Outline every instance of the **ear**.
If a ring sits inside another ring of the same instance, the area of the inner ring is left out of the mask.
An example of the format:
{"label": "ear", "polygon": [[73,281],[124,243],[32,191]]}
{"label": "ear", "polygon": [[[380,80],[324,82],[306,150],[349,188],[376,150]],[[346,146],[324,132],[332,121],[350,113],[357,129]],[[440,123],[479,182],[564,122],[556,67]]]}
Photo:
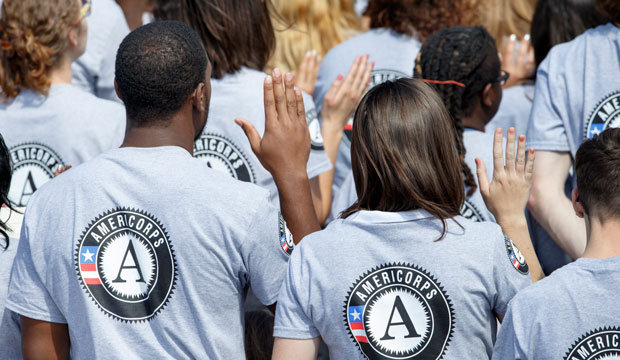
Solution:
{"label": "ear", "polygon": [[79,33],[78,35],[79,30],[79,26],[73,26],[69,33],[69,43],[71,47],[76,47],[78,46],[79,38]]}
{"label": "ear", "polygon": [[481,100],[484,107],[493,107],[496,101],[497,97],[497,95],[492,83],[487,83],[483,89],[482,94]]}
{"label": "ear", "polygon": [[121,101],[123,101],[122,97],[117,84],[116,79],[114,79],[114,87],[116,94]]}
{"label": "ear", "polygon": [[584,218],[585,214],[583,207],[579,200],[579,194],[578,189],[573,189],[571,195],[571,199],[574,211],[579,218]]}
{"label": "ear", "polygon": [[200,112],[206,112],[207,110],[206,105],[205,98],[207,95],[206,87],[205,83],[200,83],[196,88],[193,93],[192,96],[192,101],[193,107],[197,109]]}

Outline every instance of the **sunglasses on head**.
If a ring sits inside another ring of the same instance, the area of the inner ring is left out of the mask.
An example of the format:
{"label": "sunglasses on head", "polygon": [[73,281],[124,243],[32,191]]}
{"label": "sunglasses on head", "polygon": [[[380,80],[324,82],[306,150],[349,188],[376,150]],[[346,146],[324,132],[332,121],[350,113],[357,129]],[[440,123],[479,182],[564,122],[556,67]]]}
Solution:
{"label": "sunglasses on head", "polygon": [[91,14],[92,6],[92,1],[90,0],[81,0],[81,4],[80,13],[78,20],[79,21],[88,16]]}

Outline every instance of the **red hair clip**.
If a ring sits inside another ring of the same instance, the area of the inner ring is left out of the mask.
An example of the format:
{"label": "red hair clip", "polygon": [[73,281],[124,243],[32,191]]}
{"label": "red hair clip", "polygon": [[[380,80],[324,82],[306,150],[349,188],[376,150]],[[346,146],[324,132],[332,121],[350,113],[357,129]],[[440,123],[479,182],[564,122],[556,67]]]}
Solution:
{"label": "red hair clip", "polygon": [[455,85],[464,88],[466,87],[466,85],[460,82],[459,82],[452,80],[436,80],[422,79],[418,79],[426,83],[438,84],[443,85]]}

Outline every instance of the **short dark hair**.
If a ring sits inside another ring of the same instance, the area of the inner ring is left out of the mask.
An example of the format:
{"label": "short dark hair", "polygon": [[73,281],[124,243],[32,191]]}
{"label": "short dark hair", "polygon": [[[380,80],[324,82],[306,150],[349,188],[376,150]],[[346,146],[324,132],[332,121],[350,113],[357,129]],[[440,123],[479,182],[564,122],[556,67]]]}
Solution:
{"label": "short dark hair", "polygon": [[[3,205],[8,207],[12,211],[17,211],[13,208],[13,204],[9,201],[8,196],[10,186],[12,177],[12,168],[10,158],[10,154],[2,135],[0,135],[0,206]],[[7,232],[12,230],[0,219],[0,235],[5,239],[5,246],[0,245],[0,248],[8,249],[10,240]]]}
{"label": "short dark hair", "polygon": [[617,0],[595,0],[598,8],[607,18],[608,21],[613,22],[617,24],[620,23],[620,2]]}
{"label": "short dark hair", "polygon": [[403,78],[395,81],[389,81],[374,87],[365,95],[355,113],[352,133],[351,154],[352,170],[358,198],[356,203],[342,213],[342,217],[346,218],[358,210],[375,210],[389,212],[405,211],[421,208],[443,221],[446,234],[445,220],[457,216],[464,201],[464,192],[456,146],[452,140],[455,132],[448,113],[441,99],[431,87],[419,80]]}
{"label": "short dark hair", "polygon": [[122,99],[125,104],[128,118],[136,124],[147,126],[157,122],[166,121],[181,108],[198,85],[205,81],[208,59],[199,38],[189,26],[177,21],[164,21],[148,24],[138,28],[129,34],[122,42],[117,53],[115,69],[116,82]]}
{"label": "short dark hair", "polygon": [[551,48],[561,43],[567,42],[572,40],[587,30],[606,23],[607,19],[597,10],[593,0],[539,0],[535,10],[531,25],[531,42],[534,50],[536,66],[538,67],[547,56]]}
{"label": "short dark hair", "polygon": [[439,31],[430,36],[422,46],[415,64],[414,77],[423,79],[443,81],[450,80],[462,83],[464,87],[451,84],[433,84],[451,115],[456,129],[455,138],[461,161],[461,165],[465,178],[465,184],[468,188],[468,195],[473,194],[477,188],[476,182],[473,173],[465,161],[466,151],[463,140],[464,126],[461,118],[471,115],[474,108],[474,101],[481,93],[486,85],[499,76],[501,71],[501,66],[494,39],[483,27],[451,27]]}
{"label": "short dark hair", "polygon": [[370,18],[370,28],[389,28],[398,33],[412,36],[416,34],[421,42],[433,33],[445,27],[460,25],[466,26],[475,24],[474,16],[476,12],[476,2],[465,0],[369,0],[364,15]]}
{"label": "short dark hair", "polygon": [[245,66],[260,71],[264,70],[275,49],[275,35],[269,14],[273,10],[269,0],[156,0],[154,14],[156,20],[178,20],[190,25],[200,37],[212,64],[212,78],[219,79],[226,74],[233,74]]}
{"label": "short dark hair", "polygon": [[575,165],[577,180],[577,188],[579,192],[579,200],[587,215],[599,217],[602,222],[611,217],[620,219],[620,128],[609,128],[596,137],[586,140],[579,148],[576,154]]}

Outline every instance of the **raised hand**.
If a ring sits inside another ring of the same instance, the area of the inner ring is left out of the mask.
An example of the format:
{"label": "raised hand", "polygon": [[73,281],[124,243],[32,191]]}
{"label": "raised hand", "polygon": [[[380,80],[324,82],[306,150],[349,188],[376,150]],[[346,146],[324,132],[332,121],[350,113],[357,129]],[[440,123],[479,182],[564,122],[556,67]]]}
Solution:
{"label": "raised hand", "polygon": [[72,168],[72,166],[70,165],[63,166],[61,165],[55,170],[54,174],[54,178]]}
{"label": "raised hand", "polygon": [[296,80],[295,84],[298,88],[311,95],[313,94],[321,62],[321,58],[317,55],[316,51],[310,51],[306,53],[306,54],[302,62],[299,66],[296,76]]}
{"label": "raised hand", "polygon": [[511,75],[510,76],[503,88],[508,88],[512,86],[519,85],[526,81],[533,73],[535,69],[534,51],[530,44],[530,36],[526,35],[520,42],[517,52],[516,57],[514,53],[517,40],[516,35],[511,35],[505,45],[501,55],[502,64],[502,68]]}

